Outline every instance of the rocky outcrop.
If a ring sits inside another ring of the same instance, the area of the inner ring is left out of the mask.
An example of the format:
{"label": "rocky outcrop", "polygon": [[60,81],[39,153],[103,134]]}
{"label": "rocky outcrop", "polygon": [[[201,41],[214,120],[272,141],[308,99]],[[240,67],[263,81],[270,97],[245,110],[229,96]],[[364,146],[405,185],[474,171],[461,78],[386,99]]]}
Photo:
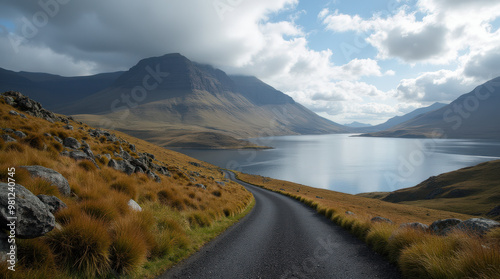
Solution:
{"label": "rocky outcrop", "polygon": [[[52,230],[55,226],[55,218],[44,203],[37,197],[24,187],[22,185],[16,184],[13,191],[15,195],[15,208],[12,212],[8,208],[9,193],[13,193],[9,190],[9,185],[5,183],[0,183],[0,218],[2,224],[11,224],[12,221],[15,221],[15,229],[16,237],[21,238],[34,238],[44,235]],[[15,216],[18,219],[11,219]]]}
{"label": "rocky outcrop", "polygon": [[487,216],[490,216],[495,217],[500,215],[500,206],[496,206],[496,207],[491,210],[491,211],[487,213]]}
{"label": "rocky outcrop", "polygon": [[113,168],[117,170],[125,173],[129,175],[130,175],[136,172],[136,167],[135,167],[127,161],[125,160],[119,160],[111,159],[108,164],[108,166]]}
{"label": "rocky outcrop", "polygon": [[[42,118],[52,123],[58,121],[68,123],[70,118],[55,115],[54,113],[44,109],[40,103],[33,100],[25,96],[19,92],[9,91],[1,94],[6,102],[8,104],[32,116]],[[21,118],[23,116],[20,114]]]}
{"label": "rocky outcrop", "polygon": [[36,196],[44,203],[52,214],[53,214],[60,210],[60,209],[67,208],[67,205],[62,201],[58,198],[54,196],[40,195]]}
{"label": "rocky outcrop", "polygon": [[71,190],[68,182],[66,178],[56,171],[42,166],[21,166],[25,169],[30,173],[32,177],[39,177],[45,180],[50,182],[59,189],[60,193],[67,196],[70,194]]}

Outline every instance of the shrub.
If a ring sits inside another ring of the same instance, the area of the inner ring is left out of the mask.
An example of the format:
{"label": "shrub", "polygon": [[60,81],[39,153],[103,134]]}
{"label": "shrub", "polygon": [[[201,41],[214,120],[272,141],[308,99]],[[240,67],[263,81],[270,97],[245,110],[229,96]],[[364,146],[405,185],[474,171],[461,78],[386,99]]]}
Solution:
{"label": "shrub", "polygon": [[70,223],[61,230],[57,230],[52,232],[47,235],[48,242],[52,249],[56,254],[57,260],[70,271],[76,272],[85,275],[86,277],[103,276],[109,271],[110,267],[109,251],[112,242],[105,225],[102,221],[93,219],[85,215],[80,215],[73,218]]}
{"label": "shrub", "polygon": [[207,227],[211,225],[211,221],[210,219],[205,212],[201,211],[197,211],[189,214],[188,217],[189,224],[193,227],[199,226],[200,227]]}
{"label": "shrub", "polygon": [[85,160],[78,163],[79,168],[80,167],[86,171],[95,171],[97,168],[91,161]]}
{"label": "shrub", "polygon": [[39,178],[34,179],[34,180],[24,184],[27,189],[31,191],[34,195],[45,194],[43,195],[59,196],[59,192],[58,188],[48,181],[40,178]]}

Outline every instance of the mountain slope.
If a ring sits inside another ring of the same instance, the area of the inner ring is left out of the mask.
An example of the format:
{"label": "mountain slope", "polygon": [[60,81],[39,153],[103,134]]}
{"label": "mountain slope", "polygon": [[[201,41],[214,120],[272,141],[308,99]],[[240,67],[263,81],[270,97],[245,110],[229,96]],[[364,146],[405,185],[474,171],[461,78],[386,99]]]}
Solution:
{"label": "mountain slope", "polygon": [[28,96],[44,104],[49,109],[57,111],[57,108],[70,103],[75,102],[87,96],[102,90],[112,84],[123,72],[105,73],[91,76],[71,77],[65,77],[43,73],[21,72],[15,72],[0,68],[0,91],[16,91],[23,92]]}
{"label": "mountain slope", "polygon": [[[496,160],[465,168],[455,171],[431,177],[414,187],[402,189],[388,193],[374,193],[360,194],[360,196],[377,198],[386,201],[396,203],[420,206],[440,210],[446,210],[465,214],[478,215],[486,215],[493,209],[500,204],[500,172],[497,171],[500,167],[500,160]],[[500,220],[500,215],[489,216]]]}
{"label": "mountain slope", "polygon": [[63,108],[59,112],[75,115],[80,119],[95,125],[106,125],[124,131],[145,135],[145,138],[161,145],[169,145],[175,136],[194,133],[218,133],[237,138],[244,138],[296,134],[316,134],[346,132],[345,127],[320,117],[296,102],[291,98],[254,77],[230,77],[222,71],[209,66],[195,63],[180,54],[169,54],[164,56],[145,59],[120,76],[110,87]]}
{"label": "mountain slope", "polygon": [[500,77],[479,86],[471,92],[463,95],[448,105],[437,110],[421,115],[388,130],[364,135],[362,136],[399,137],[432,137],[465,138],[500,139],[500,127],[497,121],[500,117],[500,89]]}
{"label": "mountain slope", "polygon": [[439,103],[435,103],[430,106],[417,109],[404,115],[400,116],[396,116],[392,118],[381,124],[369,127],[358,127],[359,129],[355,132],[361,132],[366,133],[373,132],[377,132],[392,128],[400,124],[410,120],[416,117],[429,112],[434,111],[443,107],[447,104]]}

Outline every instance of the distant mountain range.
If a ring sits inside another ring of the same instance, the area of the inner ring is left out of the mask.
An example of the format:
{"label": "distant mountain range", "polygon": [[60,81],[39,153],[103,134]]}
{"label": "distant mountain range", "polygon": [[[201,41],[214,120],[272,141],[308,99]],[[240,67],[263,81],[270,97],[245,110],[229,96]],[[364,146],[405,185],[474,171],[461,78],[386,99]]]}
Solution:
{"label": "distant mountain range", "polygon": [[[244,138],[280,135],[342,133],[349,132],[348,128],[323,118],[297,103],[290,97],[266,84],[254,77],[242,76],[229,76],[222,71],[209,66],[196,63],[179,54],[170,54],[162,56],[144,59],[127,71],[86,77],[67,78],[45,74],[4,71],[0,73],[0,90],[14,90],[21,91],[59,113],[74,115],[78,119],[94,125],[114,128],[165,146],[200,147],[221,147],[226,142],[233,142],[232,138]],[[183,142],[179,143],[179,138],[184,138]],[[217,140],[225,141],[218,144]]]}
{"label": "distant mountain range", "polygon": [[383,131],[365,134],[362,136],[389,137],[427,137],[460,138],[493,139],[500,139],[500,126],[498,122],[500,118],[500,76],[477,87],[471,92],[463,95],[451,103],[438,109],[420,115],[393,127]]}
{"label": "distant mountain range", "polygon": [[82,77],[65,77],[42,73],[14,72],[0,68],[0,91],[17,90],[42,103],[46,107],[56,112],[71,115],[92,125],[117,129],[164,146],[212,148],[233,147],[248,144],[237,140],[244,138],[299,134],[361,133],[365,136],[396,137],[429,137],[439,135],[454,138],[500,138],[499,126],[496,122],[499,117],[500,94],[498,88],[499,78],[489,82],[449,104],[436,103],[428,107],[420,108],[402,116],[396,116],[381,124],[373,126],[357,122],[341,125],[321,117],[296,102],[290,97],[254,77],[246,76],[230,76],[218,69],[193,62],[180,54],[168,54],[163,56],[144,59],[127,71],[101,74]]}

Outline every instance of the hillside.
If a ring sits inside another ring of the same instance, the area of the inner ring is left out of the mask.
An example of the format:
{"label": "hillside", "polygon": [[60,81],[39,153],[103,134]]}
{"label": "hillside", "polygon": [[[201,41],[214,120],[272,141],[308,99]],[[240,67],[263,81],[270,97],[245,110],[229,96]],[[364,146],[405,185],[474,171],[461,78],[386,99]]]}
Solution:
{"label": "hillside", "polygon": [[388,130],[366,134],[362,136],[389,137],[425,137],[458,138],[493,139],[500,139],[500,127],[496,120],[500,118],[500,112],[498,108],[500,105],[500,76],[477,87],[471,92],[461,96],[451,103],[437,110],[423,114]]}
{"label": "hillside", "polygon": [[[0,96],[0,186],[2,190],[0,201],[2,208],[6,208],[8,187],[6,183],[15,181],[17,225],[16,238],[18,261],[15,265],[15,272],[7,270],[8,264],[4,259],[0,265],[0,278],[106,278],[129,276],[126,278],[152,278],[194,252],[238,220],[251,208],[252,196],[240,185],[227,181],[217,167],[211,165],[119,132],[96,129],[66,116],[54,114],[42,108],[40,104],[16,92],[8,92]],[[0,258],[5,259],[7,236],[2,230],[0,234]],[[6,210],[1,211],[0,220],[4,225],[9,216]]]}
{"label": "hillside", "polygon": [[22,92],[31,98],[43,103],[46,108],[55,111],[62,106],[75,102],[87,96],[102,90],[110,86],[123,72],[105,73],[91,76],[73,77],[64,77],[56,75],[42,73],[22,72],[14,72],[0,68],[0,92],[11,91],[15,91]]}
{"label": "hillside", "polygon": [[492,212],[493,209],[500,205],[500,164],[500,160],[483,163],[475,166],[466,168],[432,177],[413,187],[402,189],[388,193],[371,193],[361,194],[358,196],[370,197],[393,203],[412,205],[441,210],[446,210],[465,214],[487,216],[500,221],[500,214]]}
{"label": "hillside", "polygon": [[391,118],[385,122],[374,126],[366,127],[355,127],[353,128],[359,128],[354,131],[355,132],[368,133],[373,132],[377,132],[385,130],[390,129],[412,119],[426,113],[434,111],[446,106],[446,104],[440,103],[434,103],[432,105],[414,110],[404,115]]}
{"label": "hillside", "polygon": [[96,125],[111,127],[120,130],[134,131],[136,135],[145,135],[141,138],[166,146],[180,135],[198,133],[196,138],[202,140],[198,143],[194,142],[192,147],[210,144],[210,140],[202,137],[206,133],[210,135],[214,133],[221,134],[239,139],[264,136],[299,134],[318,134],[346,132],[346,128],[320,117],[296,102],[291,98],[254,77],[228,76],[222,71],[206,65],[200,65],[179,54],[170,54],[160,57],[155,57],[142,60],[128,71],[124,73],[108,88],[78,101],[58,111],[73,115],[78,119]]}

